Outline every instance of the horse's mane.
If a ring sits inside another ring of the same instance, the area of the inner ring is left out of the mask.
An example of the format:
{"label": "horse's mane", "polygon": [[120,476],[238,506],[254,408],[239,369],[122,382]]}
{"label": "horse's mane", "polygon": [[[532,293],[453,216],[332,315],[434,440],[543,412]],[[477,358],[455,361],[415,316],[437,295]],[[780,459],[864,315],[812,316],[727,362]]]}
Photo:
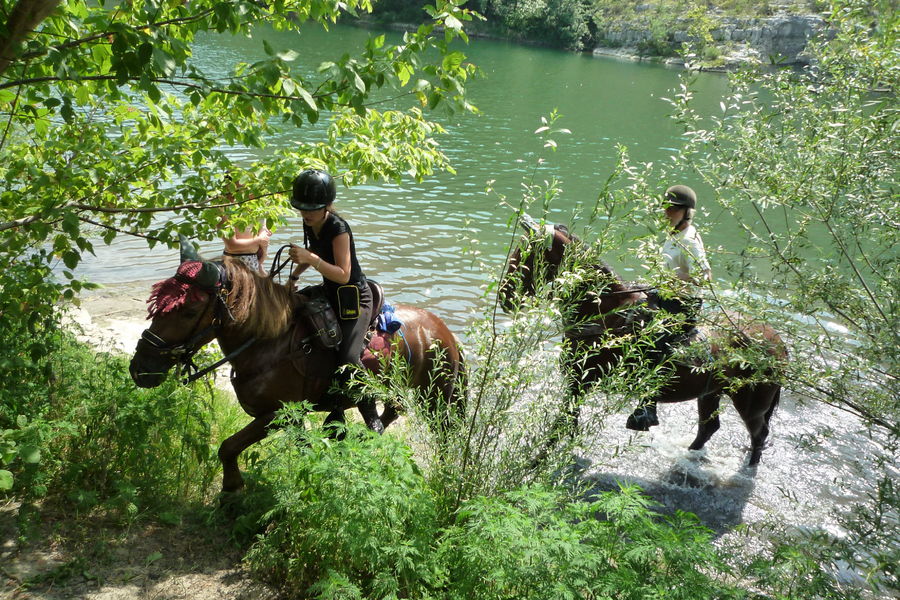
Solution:
{"label": "horse's mane", "polygon": [[242,261],[226,257],[223,262],[232,288],[227,297],[227,304],[236,325],[263,339],[275,337],[285,331],[292,322],[294,309],[298,301],[295,295],[283,286],[277,284],[270,278],[261,276],[248,268]]}

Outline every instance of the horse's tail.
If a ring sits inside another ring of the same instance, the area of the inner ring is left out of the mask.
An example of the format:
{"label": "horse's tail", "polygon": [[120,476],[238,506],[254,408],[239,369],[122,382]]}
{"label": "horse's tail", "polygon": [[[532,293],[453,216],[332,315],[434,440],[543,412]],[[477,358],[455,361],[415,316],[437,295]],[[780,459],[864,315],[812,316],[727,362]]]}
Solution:
{"label": "horse's tail", "polygon": [[770,405],[765,414],[765,422],[767,426],[771,418],[780,402],[781,392],[782,388],[780,384],[776,384],[776,388]]}

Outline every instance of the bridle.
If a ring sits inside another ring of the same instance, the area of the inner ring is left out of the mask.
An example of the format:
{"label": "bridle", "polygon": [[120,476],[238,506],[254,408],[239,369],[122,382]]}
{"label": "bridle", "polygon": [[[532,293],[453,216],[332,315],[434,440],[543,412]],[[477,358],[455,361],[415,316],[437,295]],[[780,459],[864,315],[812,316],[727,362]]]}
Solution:
{"label": "bridle", "polygon": [[[572,237],[561,227],[548,224],[542,225],[532,217],[526,213],[520,213],[518,221],[526,232],[531,234],[531,236],[544,235],[552,237],[558,234],[565,239],[565,245],[573,243]],[[608,297],[653,291],[660,288],[653,286],[645,286],[647,287],[630,288],[619,290],[594,292],[598,298]],[[557,269],[560,265],[555,265]]]}
{"label": "bridle", "polygon": [[[193,361],[193,357],[205,344],[204,340],[211,334],[216,337],[223,322],[233,321],[234,317],[227,306],[226,299],[230,291],[230,287],[224,267],[219,263],[215,263],[219,274],[218,281],[212,286],[200,286],[195,282],[176,274],[175,278],[208,293],[209,297],[202,313],[198,318],[185,341],[178,343],[169,343],[148,329],[142,331],[140,340],[146,343],[157,357],[171,360],[173,364],[178,364],[186,375],[182,382],[188,384],[207,374],[240,354],[256,341],[256,337],[252,337],[234,351],[218,361],[201,369]],[[214,313],[210,323],[199,330],[199,325],[210,312]]]}

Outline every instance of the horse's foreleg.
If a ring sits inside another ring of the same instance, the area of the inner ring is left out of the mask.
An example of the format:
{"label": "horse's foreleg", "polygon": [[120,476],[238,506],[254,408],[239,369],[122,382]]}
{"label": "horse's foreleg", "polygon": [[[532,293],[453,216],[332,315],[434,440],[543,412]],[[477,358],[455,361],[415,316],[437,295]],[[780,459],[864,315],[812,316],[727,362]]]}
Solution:
{"label": "horse's foreleg", "polygon": [[592,382],[586,381],[590,372],[578,364],[567,366],[564,361],[563,366],[566,373],[567,385],[567,393],[564,398],[560,412],[549,426],[545,445],[548,449],[562,440],[572,441],[577,437],[579,425],[580,409],[584,398],[590,388]]}
{"label": "horse's foreleg", "polygon": [[716,431],[720,428],[719,411],[721,394],[717,392],[698,397],[697,401],[698,415],[698,428],[696,437],[689,447],[690,450],[700,450]]}
{"label": "horse's foreleg", "polygon": [[223,484],[222,488],[224,492],[233,492],[242,488],[244,484],[237,462],[238,456],[249,446],[265,438],[268,432],[268,427],[275,416],[274,412],[256,417],[246,426],[225,440],[219,448],[218,455],[223,467]]}

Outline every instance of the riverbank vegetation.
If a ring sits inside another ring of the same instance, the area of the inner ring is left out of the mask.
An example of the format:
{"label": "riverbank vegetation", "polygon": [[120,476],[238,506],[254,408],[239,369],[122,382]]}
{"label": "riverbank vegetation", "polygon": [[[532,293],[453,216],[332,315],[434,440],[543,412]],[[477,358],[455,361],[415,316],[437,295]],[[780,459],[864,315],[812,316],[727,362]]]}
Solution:
{"label": "riverbank vegetation", "polygon": [[[853,0],[834,7],[840,34],[818,49],[817,67],[804,73],[741,74],[712,123],[694,113],[689,75],[671,102],[686,143],[671,165],[633,165],[623,149],[620,169],[588,210],[598,243],[621,242],[618,223],[655,223],[659,182],[690,176],[704,179],[746,234],[746,250],[729,263],[735,283],[731,305],[764,320],[780,322],[790,343],[792,367],[785,379],[794,393],[856,413],[884,443],[881,475],[844,516],[845,533],[782,531],[759,537],[759,552],[719,547],[693,515],[663,513],[633,487],[586,496],[571,468],[571,444],[561,443],[536,466],[533,460],[558,409],[558,390],[540,390],[548,372],[523,359],[547,340],[547,324],[560,316],[554,303],[539,303],[504,328],[493,313],[472,326],[469,407],[453,436],[438,436],[397,385],[372,382],[383,398],[405,403],[411,411],[405,435],[376,437],[353,425],[342,443],[320,437],[300,410],[283,413],[284,431],[244,457],[249,489],[226,510],[219,510],[217,444],[244,419],[237,407],[202,383],[183,388],[174,380],[150,392],[133,387],[123,357],[94,353],[60,331],[59,305],[88,284],[76,276],[80,257],[95,244],[126,232],[172,243],[175,231],[207,240],[216,236],[217,208],[235,209],[247,223],[283,215],[271,193],[285,189],[296,164],[321,164],[355,184],[370,178],[421,177],[450,164],[429,141],[438,128],[421,111],[447,103],[466,110],[464,83],[474,69],[449,44],[469,15],[450,3],[432,11],[443,32],[427,25],[397,48],[375,36],[358,58],[338,58],[313,81],[290,72],[291,53],[268,47],[261,62],[238,66],[226,83],[188,67],[191,41],[200,31],[247,33],[251,20],[268,19],[278,28],[296,24],[254,3],[152,3],[106,11],[102,3],[69,3],[13,39],[5,32],[15,57],[0,70],[0,107],[6,122],[0,144],[2,254],[0,260],[0,494],[17,509],[14,544],[29,545],[46,513],[55,510],[84,525],[84,549],[96,518],[116,522],[125,537],[137,523],[154,522],[200,536],[223,536],[243,554],[250,573],[290,595],[320,598],[782,598],[787,599],[872,597],[896,592],[898,497],[896,486],[898,323],[896,252],[900,218],[896,184],[897,15]],[[232,163],[221,142],[262,147],[265,135],[312,121],[336,111],[330,145],[306,146],[254,165]],[[42,590],[85,578],[83,553],[52,572],[16,584]],[[414,101],[408,111],[388,115],[370,108],[378,90],[395,87]],[[294,9],[309,21],[332,19],[332,4],[276,3],[278,10]],[[529,185],[523,204],[538,213],[550,205],[557,186]],[[591,422],[595,428],[618,406],[604,404]],[[108,547],[95,548],[94,559],[113,560]],[[226,172],[243,187],[221,188]],[[608,389],[610,399],[623,403],[622,388]],[[843,567],[860,576],[850,581],[836,573]],[[525,410],[523,398],[545,410]],[[376,145],[367,133],[384,131]]]}

